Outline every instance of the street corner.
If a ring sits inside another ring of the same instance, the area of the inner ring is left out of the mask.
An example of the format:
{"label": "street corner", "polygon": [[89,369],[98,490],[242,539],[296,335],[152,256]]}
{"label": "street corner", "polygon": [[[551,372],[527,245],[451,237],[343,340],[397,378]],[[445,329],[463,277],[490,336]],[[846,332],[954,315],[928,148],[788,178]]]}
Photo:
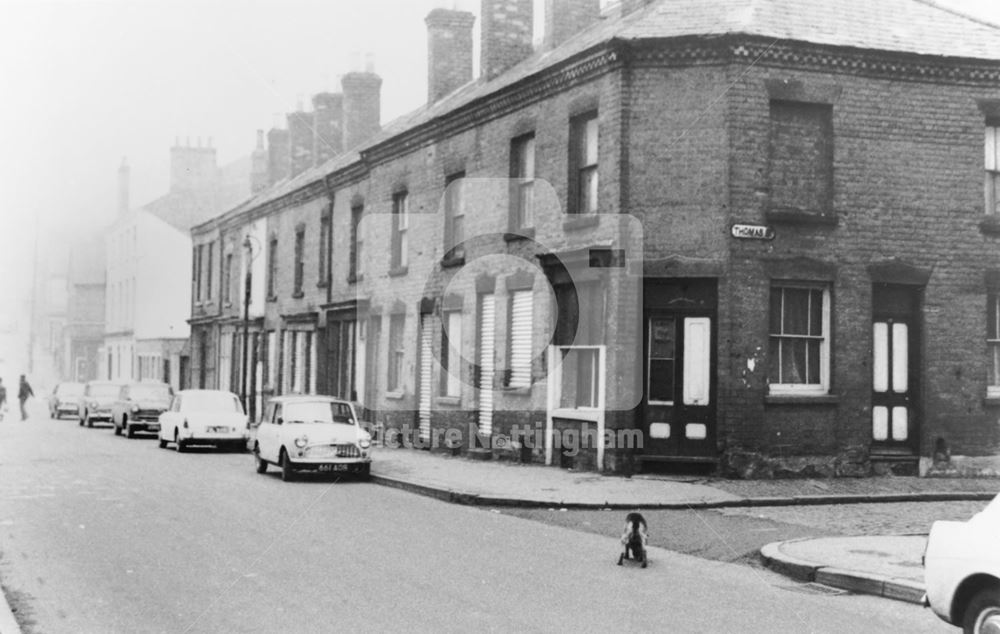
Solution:
{"label": "street corner", "polygon": [[813,538],[802,538],[804,539],[768,543],[760,549],[760,556],[765,566],[774,571],[794,579],[805,582],[815,581],[816,572],[823,564],[805,560],[787,552],[789,544],[813,540]]}
{"label": "street corner", "polygon": [[768,569],[801,581],[810,581],[860,594],[867,594],[912,603],[919,603],[924,592],[923,571],[919,558],[927,538],[922,535],[886,535],[875,536],[807,538],[766,544],[760,551],[761,558]]}

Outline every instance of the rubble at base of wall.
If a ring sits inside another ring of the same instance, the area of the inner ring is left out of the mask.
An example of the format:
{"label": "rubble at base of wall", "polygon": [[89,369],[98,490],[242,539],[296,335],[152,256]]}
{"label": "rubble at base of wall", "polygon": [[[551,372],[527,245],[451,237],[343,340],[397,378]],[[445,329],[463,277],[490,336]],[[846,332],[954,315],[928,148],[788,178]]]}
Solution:
{"label": "rubble at base of wall", "polygon": [[862,477],[873,475],[872,466],[866,450],[858,448],[843,451],[835,455],[803,456],[774,456],[763,452],[747,450],[730,450],[724,453],[719,465],[720,476],[741,479],[827,478],[840,477]]}
{"label": "rubble at base of wall", "polygon": [[951,456],[944,460],[935,460],[924,475],[928,477],[949,478],[1000,478],[1000,456]]}

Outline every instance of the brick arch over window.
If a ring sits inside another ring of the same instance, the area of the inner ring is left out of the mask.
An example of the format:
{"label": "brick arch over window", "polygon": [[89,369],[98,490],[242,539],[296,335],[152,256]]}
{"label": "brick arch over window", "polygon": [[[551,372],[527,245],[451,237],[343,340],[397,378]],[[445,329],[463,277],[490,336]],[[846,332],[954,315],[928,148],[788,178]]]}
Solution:
{"label": "brick arch over window", "polygon": [[871,264],[867,267],[870,278],[873,283],[893,284],[915,286],[926,286],[934,269],[916,266],[897,259],[892,259]]}

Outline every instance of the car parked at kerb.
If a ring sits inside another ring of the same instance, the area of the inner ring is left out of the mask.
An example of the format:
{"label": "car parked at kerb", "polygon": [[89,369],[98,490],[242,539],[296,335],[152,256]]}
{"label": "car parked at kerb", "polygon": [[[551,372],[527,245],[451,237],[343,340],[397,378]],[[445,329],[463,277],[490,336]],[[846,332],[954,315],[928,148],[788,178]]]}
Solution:
{"label": "car parked at kerb", "polygon": [[79,416],[79,405],[80,397],[84,394],[85,384],[78,382],[60,382],[54,388],[48,398],[48,405],[50,417],[54,419],[59,419],[65,414],[69,414],[73,416]]}
{"label": "car parked at kerb", "polygon": [[979,513],[966,522],[950,521],[937,521],[932,525],[924,555],[925,604],[944,621],[962,628],[966,634],[1000,634],[1000,496],[997,496]]}
{"label": "car parked at kerb", "polygon": [[162,449],[172,442],[179,453],[193,445],[210,445],[219,448],[226,447],[245,452],[248,436],[248,419],[237,396],[229,391],[196,389],[179,391],[173,398],[170,408],[158,417],[160,428],[158,434],[159,445]]}
{"label": "car parked at kerb", "polygon": [[81,426],[93,427],[93,422],[111,422],[111,406],[118,397],[121,387],[120,383],[108,381],[91,381],[86,383],[84,392],[79,400],[78,413]]}
{"label": "car parked at kerb", "polygon": [[297,471],[313,471],[335,473],[350,473],[366,478],[370,473],[372,442],[370,434],[362,428],[352,404],[332,397],[319,395],[290,395],[272,398],[268,404],[262,420],[257,426],[253,449],[258,473],[265,473],[270,463],[279,466],[283,481],[291,480]]}
{"label": "car parked at kerb", "polygon": [[113,403],[111,420],[116,435],[120,435],[124,432],[126,437],[133,438],[136,431],[159,431],[159,416],[169,408],[173,395],[173,391],[169,384],[156,381],[141,381],[127,384],[121,387],[118,399]]}

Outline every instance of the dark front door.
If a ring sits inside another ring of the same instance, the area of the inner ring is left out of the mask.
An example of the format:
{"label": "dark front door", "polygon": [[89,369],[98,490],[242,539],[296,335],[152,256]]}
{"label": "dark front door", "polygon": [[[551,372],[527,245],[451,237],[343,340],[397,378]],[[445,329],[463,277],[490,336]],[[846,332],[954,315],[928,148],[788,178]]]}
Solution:
{"label": "dark front door", "polygon": [[644,432],[643,460],[702,460],[716,458],[715,349],[715,281],[690,281],[647,283],[644,288],[644,391],[641,422]]}
{"label": "dark front door", "polygon": [[920,288],[876,283],[873,289],[872,371],[872,429],[873,453],[915,454],[917,450],[919,413],[918,409],[919,377],[920,322],[919,318]]}

